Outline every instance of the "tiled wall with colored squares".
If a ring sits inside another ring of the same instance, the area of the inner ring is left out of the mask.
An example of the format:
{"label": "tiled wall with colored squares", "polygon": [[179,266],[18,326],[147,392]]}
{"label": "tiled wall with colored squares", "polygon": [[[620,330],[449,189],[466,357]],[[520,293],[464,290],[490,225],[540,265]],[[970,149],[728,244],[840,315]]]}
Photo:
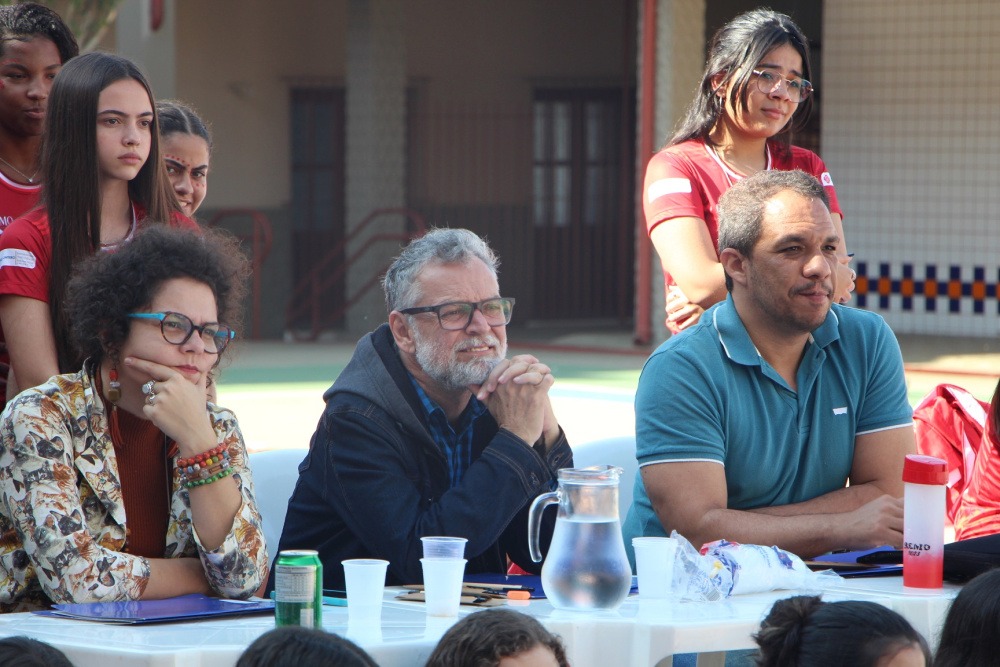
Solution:
{"label": "tiled wall with colored squares", "polygon": [[821,155],[830,170],[845,215],[844,226],[859,276],[854,304],[882,314],[896,332],[991,337],[1000,336],[1000,111],[1000,3],[989,0],[895,0],[891,2],[839,0],[824,3],[824,24],[819,65],[822,69]]}

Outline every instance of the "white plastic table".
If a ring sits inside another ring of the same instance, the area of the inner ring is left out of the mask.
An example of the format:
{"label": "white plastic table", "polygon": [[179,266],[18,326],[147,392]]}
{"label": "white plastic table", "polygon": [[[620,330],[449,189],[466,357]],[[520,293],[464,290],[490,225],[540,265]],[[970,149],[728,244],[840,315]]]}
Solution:
{"label": "white plastic table", "polygon": [[[775,600],[801,593],[796,591],[780,591],[737,597],[714,603],[682,603],[666,601],[644,601],[632,596],[615,612],[569,612],[553,609],[545,599],[517,604],[514,608],[535,617],[565,641],[573,667],[603,667],[607,665],[649,666],[669,664],[669,657],[677,653],[702,653],[699,664],[721,664],[723,652],[754,647],[751,636]],[[273,618],[267,615],[209,621],[137,626],[125,626],[50,618],[27,614],[0,615],[0,636],[26,635],[59,647],[77,667],[228,667],[234,664],[247,645],[273,627]],[[349,625],[346,608],[330,607],[324,608],[324,628],[352,639],[367,650],[382,667],[422,667],[440,637],[456,620],[427,617],[421,603],[394,601],[395,590],[388,589],[380,627]],[[873,600],[899,612],[935,645],[948,608],[960,587],[950,585],[933,595],[910,595],[903,591],[901,577],[844,580],[823,594],[825,600]],[[462,616],[478,610],[462,607]]]}

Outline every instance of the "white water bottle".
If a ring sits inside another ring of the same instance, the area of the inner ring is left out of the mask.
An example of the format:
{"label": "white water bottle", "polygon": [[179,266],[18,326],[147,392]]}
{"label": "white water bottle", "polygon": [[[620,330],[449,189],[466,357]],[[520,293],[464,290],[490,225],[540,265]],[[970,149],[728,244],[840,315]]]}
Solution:
{"label": "white water bottle", "polygon": [[940,589],[943,585],[943,552],[947,464],[943,459],[922,455],[906,455],[903,474],[904,489],[903,570],[904,588],[921,589]]}

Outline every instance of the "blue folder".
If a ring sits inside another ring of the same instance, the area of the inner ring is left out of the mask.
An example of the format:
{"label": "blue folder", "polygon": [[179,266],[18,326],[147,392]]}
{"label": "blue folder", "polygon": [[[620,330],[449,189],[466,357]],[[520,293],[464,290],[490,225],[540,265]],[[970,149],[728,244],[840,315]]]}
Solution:
{"label": "blue folder", "polygon": [[173,622],[217,617],[269,613],[273,613],[275,603],[271,600],[242,601],[210,597],[198,593],[166,599],[141,601],[100,602],[72,604],[56,604],[49,610],[32,612],[39,615],[61,618],[122,624],[143,624]]}

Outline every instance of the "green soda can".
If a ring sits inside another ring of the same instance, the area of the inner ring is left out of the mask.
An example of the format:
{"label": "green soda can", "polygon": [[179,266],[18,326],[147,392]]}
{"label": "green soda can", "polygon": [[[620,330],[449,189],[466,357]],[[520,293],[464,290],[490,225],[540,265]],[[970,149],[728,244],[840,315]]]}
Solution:
{"label": "green soda can", "polygon": [[298,626],[310,628],[322,628],[322,565],[317,551],[311,550],[280,551],[275,566],[275,623],[276,627],[289,626]]}

